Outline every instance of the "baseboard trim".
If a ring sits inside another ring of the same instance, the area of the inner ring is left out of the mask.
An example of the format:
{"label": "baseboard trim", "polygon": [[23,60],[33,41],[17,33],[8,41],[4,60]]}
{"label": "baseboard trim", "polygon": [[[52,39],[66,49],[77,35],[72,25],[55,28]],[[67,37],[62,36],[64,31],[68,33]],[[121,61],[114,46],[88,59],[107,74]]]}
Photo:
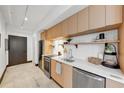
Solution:
{"label": "baseboard trim", "polygon": [[0,79],[0,85],[2,81],[4,76],[7,69],[7,67],[6,67],[3,73],[1,78]]}
{"label": "baseboard trim", "polygon": [[[27,63],[31,63],[32,61],[33,60],[28,60],[30,61],[26,61],[25,63],[15,64],[18,65]],[[9,65],[8,63],[7,67],[14,66],[16,65]]]}

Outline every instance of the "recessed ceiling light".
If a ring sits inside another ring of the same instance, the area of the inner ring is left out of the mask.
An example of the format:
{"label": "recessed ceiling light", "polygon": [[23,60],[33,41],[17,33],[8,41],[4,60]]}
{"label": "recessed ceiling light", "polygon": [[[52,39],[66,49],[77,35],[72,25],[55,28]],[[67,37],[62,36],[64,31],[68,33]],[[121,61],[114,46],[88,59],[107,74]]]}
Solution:
{"label": "recessed ceiling light", "polygon": [[27,21],[28,19],[26,16],[24,20]]}

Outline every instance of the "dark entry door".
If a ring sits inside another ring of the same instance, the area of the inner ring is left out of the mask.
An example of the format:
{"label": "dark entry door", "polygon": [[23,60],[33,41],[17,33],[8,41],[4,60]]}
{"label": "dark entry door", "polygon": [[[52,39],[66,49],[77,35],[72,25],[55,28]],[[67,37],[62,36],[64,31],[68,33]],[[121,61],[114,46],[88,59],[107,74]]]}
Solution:
{"label": "dark entry door", "polygon": [[9,35],[9,66],[20,64],[28,62],[27,61],[27,38],[26,37],[14,36]]}

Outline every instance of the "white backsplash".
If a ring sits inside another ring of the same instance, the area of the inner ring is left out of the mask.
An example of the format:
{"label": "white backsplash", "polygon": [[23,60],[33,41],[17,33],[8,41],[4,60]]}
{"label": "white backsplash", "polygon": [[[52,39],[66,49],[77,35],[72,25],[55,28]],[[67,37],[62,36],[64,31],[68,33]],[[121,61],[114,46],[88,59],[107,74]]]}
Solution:
{"label": "white backsplash", "polygon": [[[83,59],[87,59],[89,57],[97,57],[103,55],[104,48],[104,44],[85,44],[83,45],[78,45],[78,48],[74,47],[76,46],[70,45],[68,45],[64,46],[68,49],[72,48],[70,49],[72,49],[72,53],[75,58]],[[89,42],[94,40],[99,34],[100,33],[95,33],[93,34],[85,35],[74,37],[73,37],[71,42],[75,43],[82,42]],[[53,43],[53,44],[55,47],[53,49],[53,54],[58,54],[58,50],[59,51],[63,54],[63,50],[64,50],[62,46],[59,44],[63,44],[64,40],[55,40]],[[118,40],[118,31],[116,30],[111,30],[113,31],[104,32],[105,34],[105,38],[108,40]],[[103,33],[102,31],[101,33]]]}

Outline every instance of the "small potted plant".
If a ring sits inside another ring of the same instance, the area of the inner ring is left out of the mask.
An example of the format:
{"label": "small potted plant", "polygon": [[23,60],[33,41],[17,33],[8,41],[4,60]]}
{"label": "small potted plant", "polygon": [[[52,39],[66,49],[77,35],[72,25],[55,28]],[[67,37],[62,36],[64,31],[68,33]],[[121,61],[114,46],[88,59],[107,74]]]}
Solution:
{"label": "small potted plant", "polygon": [[66,42],[63,43],[65,44],[69,44],[72,40],[72,38],[68,38],[67,37]]}
{"label": "small potted plant", "polygon": [[107,44],[105,48],[105,52],[108,53],[112,53],[113,51],[113,49],[111,45],[109,44]]}

